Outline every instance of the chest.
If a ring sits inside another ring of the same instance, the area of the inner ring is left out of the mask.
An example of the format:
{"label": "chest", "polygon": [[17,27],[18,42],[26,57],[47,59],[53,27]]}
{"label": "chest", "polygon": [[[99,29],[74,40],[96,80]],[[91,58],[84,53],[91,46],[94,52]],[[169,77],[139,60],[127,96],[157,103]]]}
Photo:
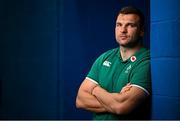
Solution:
{"label": "chest", "polygon": [[131,76],[132,65],[133,66],[130,62],[122,62],[119,60],[107,60],[103,62],[102,66],[99,71],[100,75],[99,73],[99,84],[105,89],[110,92],[120,92],[122,88],[123,87],[128,83],[130,82]]}

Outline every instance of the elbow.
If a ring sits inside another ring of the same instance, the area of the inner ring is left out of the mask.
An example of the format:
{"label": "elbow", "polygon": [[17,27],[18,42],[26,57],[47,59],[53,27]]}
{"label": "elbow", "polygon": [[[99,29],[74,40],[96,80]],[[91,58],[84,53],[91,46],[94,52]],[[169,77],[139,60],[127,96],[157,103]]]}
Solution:
{"label": "elbow", "polygon": [[76,108],[80,108],[81,107],[80,102],[77,98],[76,100]]}
{"label": "elbow", "polygon": [[77,96],[76,103],[76,108],[83,108],[83,104],[81,102],[78,98]]}
{"label": "elbow", "polygon": [[80,108],[79,100],[78,102],[76,99],[76,108]]}
{"label": "elbow", "polygon": [[118,115],[125,115],[130,113],[131,111],[129,108],[122,105],[117,105],[113,107],[112,106],[113,112],[114,113]]}

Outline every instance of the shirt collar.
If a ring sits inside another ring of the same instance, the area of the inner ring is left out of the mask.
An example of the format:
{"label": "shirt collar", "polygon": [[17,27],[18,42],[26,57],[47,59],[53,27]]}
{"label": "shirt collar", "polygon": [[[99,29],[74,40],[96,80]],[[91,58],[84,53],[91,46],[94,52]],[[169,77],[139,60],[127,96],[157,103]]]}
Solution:
{"label": "shirt collar", "polygon": [[120,47],[119,46],[117,53],[117,55],[121,62],[125,63],[128,62],[132,62],[132,58],[134,55],[135,59],[138,59],[139,55],[146,49],[143,47],[142,47],[136,52],[134,53],[136,54],[134,54],[126,60],[124,62],[122,59],[120,51]]}

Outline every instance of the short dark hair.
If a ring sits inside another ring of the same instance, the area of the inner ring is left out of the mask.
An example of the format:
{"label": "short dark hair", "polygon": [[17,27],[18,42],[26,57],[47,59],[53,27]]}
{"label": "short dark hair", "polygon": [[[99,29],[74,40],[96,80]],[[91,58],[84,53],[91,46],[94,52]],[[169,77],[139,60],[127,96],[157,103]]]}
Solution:
{"label": "short dark hair", "polygon": [[144,16],[142,12],[138,9],[134,7],[130,6],[126,6],[128,7],[124,7],[119,11],[118,15],[121,14],[135,14],[139,16],[140,20],[140,27],[143,28],[144,28],[144,22],[145,24],[144,20],[145,22],[144,17]]}

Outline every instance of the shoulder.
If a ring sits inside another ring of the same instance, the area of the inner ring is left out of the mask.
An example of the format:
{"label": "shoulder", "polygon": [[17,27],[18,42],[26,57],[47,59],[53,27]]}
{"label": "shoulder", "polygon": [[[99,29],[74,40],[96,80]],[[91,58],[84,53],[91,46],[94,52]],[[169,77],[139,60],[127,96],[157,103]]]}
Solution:
{"label": "shoulder", "polygon": [[141,49],[135,56],[137,57],[137,61],[133,64],[137,65],[141,63],[145,63],[143,62],[147,63],[148,62],[149,64],[150,60],[150,50],[146,48],[141,48]]}
{"label": "shoulder", "polygon": [[101,54],[99,57],[104,59],[115,56],[119,51],[119,50],[118,46],[117,48],[114,48],[107,51]]}
{"label": "shoulder", "polygon": [[146,48],[142,48],[142,51],[140,55],[140,58],[144,60],[145,59],[146,60],[150,60],[150,50]]}
{"label": "shoulder", "polygon": [[116,56],[119,50],[119,48],[113,48],[115,49],[111,49],[101,54],[95,61],[96,64],[102,64],[104,61],[109,60],[110,60]]}

